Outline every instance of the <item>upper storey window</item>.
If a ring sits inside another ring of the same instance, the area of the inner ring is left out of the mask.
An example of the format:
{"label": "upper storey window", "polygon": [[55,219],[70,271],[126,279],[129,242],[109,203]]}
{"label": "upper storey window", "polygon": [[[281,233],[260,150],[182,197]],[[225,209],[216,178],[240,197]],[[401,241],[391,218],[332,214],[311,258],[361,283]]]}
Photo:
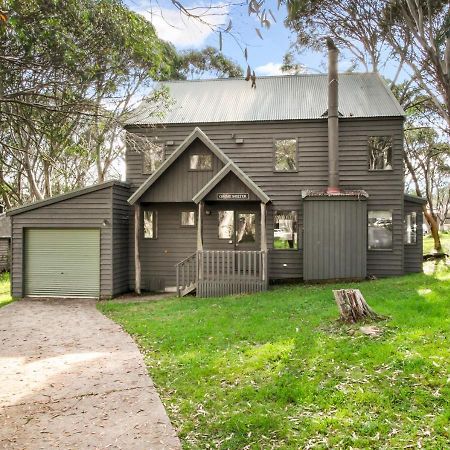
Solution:
{"label": "upper storey window", "polygon": [[190,170],[205,171],[207,171],[212,170],[212,155],[210,154],[195,154],[190,156]]}
{"label": "upper storey window", "polygon": [[388,136],[372,136],[368,138],[369,164],[369,170],[392,170],[392,137]]}
{"label": "upper storey window", "polygon": [[275,171],[282,172],[290,172],[297,171],[297,139],[280,139],[274,141],[274,167]]}
{"label": "upper storey window", "polygon": [[165,148],[163,143],[155,142],[150,142],[146,147],[143,153],[143,174],[151,174],[157,170],[164,160],[164,152]]}

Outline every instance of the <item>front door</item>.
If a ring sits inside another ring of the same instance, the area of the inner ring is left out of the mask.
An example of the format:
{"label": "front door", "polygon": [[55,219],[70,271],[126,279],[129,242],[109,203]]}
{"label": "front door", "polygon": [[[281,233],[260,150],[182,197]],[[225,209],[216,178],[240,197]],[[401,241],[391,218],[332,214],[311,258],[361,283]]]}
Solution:
{"label": "front door", "polygon": [[227,241],[229,245],[228,248],[232,250],[259,250],[259,243],[257,239],[257,213],[248,209],[224,209],[218,211],[219,231],[219,239],[223,241]]}

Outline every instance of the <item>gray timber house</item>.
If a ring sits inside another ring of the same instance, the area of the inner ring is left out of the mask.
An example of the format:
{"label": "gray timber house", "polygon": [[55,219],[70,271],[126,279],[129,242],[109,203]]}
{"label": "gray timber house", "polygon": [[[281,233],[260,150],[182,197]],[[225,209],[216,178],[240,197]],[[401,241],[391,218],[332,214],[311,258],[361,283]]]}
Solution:
{"label": "gray timber house", "polygon": [[126,182],[112,181],[11,210],[12,226],[12,294],[16,297],[30,296],[111,297],[131,290],[148,291],[175,290],[182,296],[191,292],[204,297],[266,290],[270,282],[289,280],[318,281],[336,279],[360,279],[404,274],[422,271],[422,199],[405,195],[402,158],[404,112],[388,88],[377,74],[337,73],[335,48],[329,48],[330,67],[328,75],[279,76],[258,78],[254,89],[243,79],[230,79],[166,82],[174,103],[170,111],[162,117],[155,117],[151,106],[144,101],[127,119]]}

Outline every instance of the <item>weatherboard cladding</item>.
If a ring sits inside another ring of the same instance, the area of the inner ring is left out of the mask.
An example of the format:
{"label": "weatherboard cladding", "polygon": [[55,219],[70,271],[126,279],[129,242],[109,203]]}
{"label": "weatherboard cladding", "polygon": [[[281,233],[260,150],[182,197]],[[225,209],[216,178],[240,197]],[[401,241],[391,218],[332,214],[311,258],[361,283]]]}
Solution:
{"label": "weatherboard cladding", "polygon": [[[241,78],[167,82],[163,84],[169,89],[169,93],[174,103],[167,114],[161,118],[152,116],[154,108],[144,101],[133,111],[125,122],[126,125],[139,125],[162,123],[168,124],[241,122],[322,119],[327,110],[327,74],[306,74],[301,75],[263,77],[257,78],[255,90],[250,87],[250,83]],[[399,104],[378,74],[370,73],[341,73],[339,77],[339,111],[343,118],[395,117],[403,116],[404,112]]]}
{"label": "weatherboard cladding", "polygon": [[[187,124],[150,127],[129,127],[128,131],[151,137],[157,136],[163,142],[174,141],[174,145],[166,146],[166,157],[176,149],[192,131],[196,125],[271,198],[267,211],[267,238],[269,249],[269,275],[271,279],[303,277],[303,251],[273,250],[273,217],[275,210],[296,210],[299,214],[299,244],[302,248],[303,206],[301,195],[302,190],[318,190],[327,188],[328,173],[327,158],[328,151],[326,119],[312,121],[254,122],[227,124]],[[394,245],[391,251],[367,251],[367,273],[376,276],[398,275],[403,273],[403,165],[402,161],[403,131],[403,117],[380,119],[341,119],[340,124],[340,176],[342,188],[349,190],[364,190],[368,193],[367,210],[393,210],[394,230]],[[389,135],[393,137],[393,171],[369,171],[367,138],[373,135]],[[298,173],[278,173],[273,171],[273,139],[292,138],[299,140],[298,163]],[[127,151],[127,179],[133,192],[148,177],[142,174],[142,157],[140,153]],[[236,144],[236,138],[244,138],[244,144]],[[213,231],[217,233],[217,225]]]}
{"label": "weatherboard cladding", "polygon": [[128,262],[129,242],[129,234],[128,230],[130,217],[132,214],[132,209],[127,201],[130,194],[129,187],[118,185],[112,191],[113,231],[112,239],[113,243],[112,249],[113,255],[112,261],[113,269],[113,279],[112,294],[117,295],[129,291],[129,266]]}

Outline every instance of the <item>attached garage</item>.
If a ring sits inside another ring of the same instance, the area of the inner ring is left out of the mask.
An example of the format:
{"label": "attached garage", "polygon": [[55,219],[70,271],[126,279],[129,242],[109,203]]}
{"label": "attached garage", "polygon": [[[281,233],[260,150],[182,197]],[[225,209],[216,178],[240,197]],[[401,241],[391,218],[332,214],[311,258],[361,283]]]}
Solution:
{"label": "attached garage", "polygon": [[129,290],[128,258],[129,208],[127,201],[129,194],[127,184],[117,181],[111,181],[28,205],[10,211],[12,222],[12,262],[11,266],[12,296],[17,297],[82,297],[109,298]]}
{"label": "attached garage", "polygon": [[34,229],[25,229],[24,242],[24,296],[88,297],[100,297],[100,229]]}

